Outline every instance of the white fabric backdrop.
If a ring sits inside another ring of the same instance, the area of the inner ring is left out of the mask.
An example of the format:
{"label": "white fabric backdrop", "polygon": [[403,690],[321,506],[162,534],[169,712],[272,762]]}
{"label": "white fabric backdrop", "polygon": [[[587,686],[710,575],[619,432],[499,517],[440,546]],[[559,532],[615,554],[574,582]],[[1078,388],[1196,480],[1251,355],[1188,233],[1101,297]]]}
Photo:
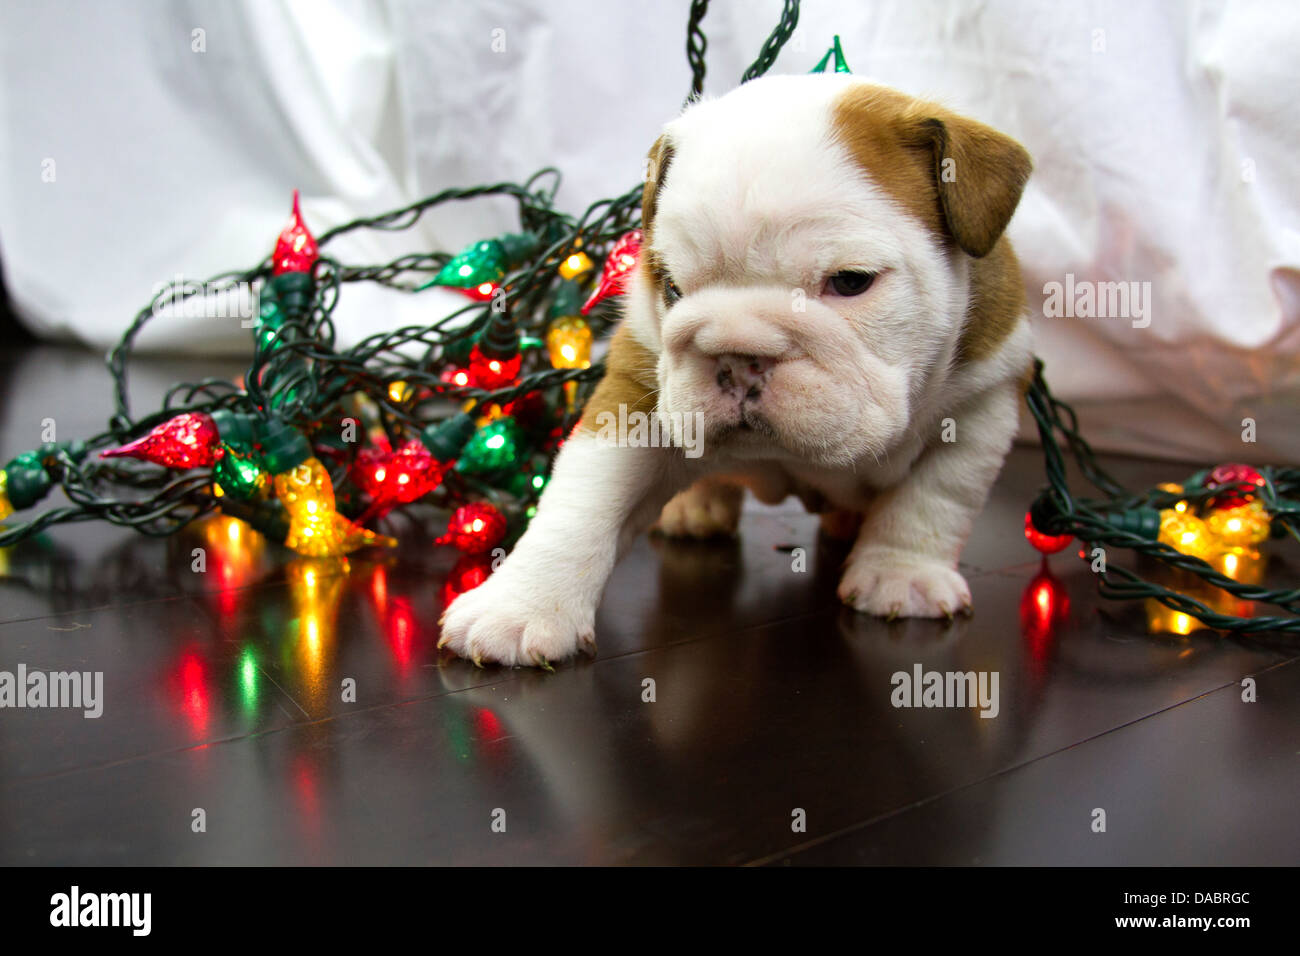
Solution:
{"label": "white fabric backdrop", "polygon": [[[397,206],[448,186],[522,178],[545,164],[564,170],[561,206],[575,212],[636,182],[647,145],[679,106],[690,79],[683,52],[688,0],[307,0],[11,2],[0,7],[0,249],[15,307],[37,332],[107,346],[162,279],[197,278],[253,264],[269,250],[296,186],[313,231]],[[1058,393],[1078,402],[1098,446],[1197,458],[1300,461],[1300,216],[1300,107],[1297,103],[1300,4],[1281,2],[1052,2],[1048,0],[882,0],[878,2],[810,0],[775,72],[806,72],[839,32],[854,71],[972,114],[1022,139],[1037,168],[1011,230],[1036,310],[1046,282],[1075,280],[1151,282],[1151,325],[1139,330],[1128,319],[1036,318],[1038,345]],[[430,247],[451,249],[515,227],[510,204],[476,202],[439,212],[410,233],[347,236],[330,248],[348,263],[379,262]],[[733,87],[778,16],[780,0],[715,0],[706,23],[710,93]],[[411,297],[350,285],[337,315],[344,342],[384,326],[426,321],[464,301],[440,290]],[[175,317],[157,321],[140,340],[144,348],[244,351],[249,337],[236,320]],[[1239,421],[1248,414],[1258,420],[1258,445],[1241,446]]]}

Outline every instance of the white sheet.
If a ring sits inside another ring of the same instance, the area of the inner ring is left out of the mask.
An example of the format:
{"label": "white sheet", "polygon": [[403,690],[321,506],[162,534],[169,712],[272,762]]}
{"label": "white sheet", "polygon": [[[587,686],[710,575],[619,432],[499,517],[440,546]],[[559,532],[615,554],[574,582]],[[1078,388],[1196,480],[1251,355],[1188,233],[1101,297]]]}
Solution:
{"label": "white sheet", "polygon": [[[523,178],[542,165],[557,164],[567,176],[559,200],[571,212],[636,182],[647,145],[679,105],[690,78],[683,53],[687,0],[626,3],[567,0],[264,0],[239,3],[33,2],[0,5],[0,241],[9,288],[21,315],[38,332],[108,346],[161,280],[250,266],[269,250],[297,186],[314,230],[400,205],[447,186]],[[1203,459],[1300,460],[1295,414],[1300,393],[1300,180],[1296,58],[1300,5],[1281,2],[1056,3],[1047,0],[810,2],[776,72],[806,72],[838,31],[854,71],[966,111],[1022,139],[1037,168],[1011,230],[1025,268],[1040,350],[1058,393],[1078,403],[1097,446]],[[450,249],[515,227],[510,203],[472,203],[444,210],[410,233],[350,235],[330,248],[346,262],[377,262],[431,246]],[[776,18],[780,0],[716,0],[707,20],[710,93],[733,87]],[[1074,280],[1151,283],[1151,321],[1042,317],[1044,285]],[[343,342],[384,326],[426,321],[463,303],[455,294],[435,291],[410,298],[355,284],[347,288],[337,315]],[[242,351],[249,335],[235,318],[159,319],[140,340],[144,348]],[[1241,419],[1257,419],[1257,445],[1241,443]]]}

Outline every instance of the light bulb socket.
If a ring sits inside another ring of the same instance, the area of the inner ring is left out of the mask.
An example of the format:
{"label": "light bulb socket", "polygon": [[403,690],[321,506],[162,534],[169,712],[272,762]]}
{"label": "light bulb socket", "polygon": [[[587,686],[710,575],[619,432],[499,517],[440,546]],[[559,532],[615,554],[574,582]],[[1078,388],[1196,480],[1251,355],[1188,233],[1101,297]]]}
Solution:
{"label": "light bulb socket", "polygon": [[509,234],[503,235],[497,240],[501,248],[503,258],[507,271],[521,265],[537,252],[540,244],[540,238],[536,233],[527,233]]}
{"label": "light bulb socket", "polygon": [[315,290],[315,281],[311,272],[286,272],[272,277],[267,284],[270,293],[279,304],[281,310],[285,317],[291,320],[300,320],[310,312]]}
{"label": "light bulb socket", "polygon": [[448,419],[428,426],[421,432],[421,442],[434,458],[442,463],[457,459],[467,443],[477,429],[475,418],[466,412],[461,412]]}
{"label": "light bulb socket", "polygon": [[1069,533],[1068,529],[1058,529],[1057,525],[1064,516],[1052,496],[1050,489],[1045,488],[1035,499],[1029,509],[1029,516],[1031,524],[1035,530],[1041,534],[1054,536]]}
{"label": "light bulb socket", "polygon": [[504,361],[514,358],[520,351],[520,334],[508,310],[498,312],[494,311],[477,344],[479,350],[486,358]]}
{"label": "light bulb socket", "polygon": [[549,312],[549,316],[551,320],[566,316],[576,316],[580,315],[583,298],[578,282],[574,280],[562,280],[556,290]]}
{"label": "light bulb socket", "polygon": [[1161,519],[1160,510],[1149,507],[1139,507],[1120,512],[1109,512],[1104,514],[1105,520],[1115,528],[1141,537],[1148,540],[1157,540],[1160,531]]}
{"label": "light bulb socket", "polygon": [[216,428],[221,441],[228,445],[245,451],[253,449],[257,442],[259,422],[254,416],[235,412],[228,409],[218,409],[209,413]]}
{"label": "light bulb socket", "polygon": [[263,439],[263,457],[267,470],[272,474],[282,474],[294,468],[313,457],[313,451],[311,445],[303,434],[285,422],[277,419],[270,423]]}
{"label": "light bulb socket", "polygon": [[12,507],[16,510],[21,510],[32,506],[45,497],[54,483],[35,453],[28,452],[15,457],[3,468],[7,477],[6,486],[6,493]]}

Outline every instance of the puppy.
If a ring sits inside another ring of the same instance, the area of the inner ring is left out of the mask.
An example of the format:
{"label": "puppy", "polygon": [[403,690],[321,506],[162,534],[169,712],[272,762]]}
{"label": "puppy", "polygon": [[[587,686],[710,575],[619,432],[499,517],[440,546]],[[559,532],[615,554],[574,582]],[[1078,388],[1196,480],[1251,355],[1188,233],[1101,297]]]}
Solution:
{"label": "puppy", "polygon": [[594,618],[604,585],[622,550],[658,517],[666,533],[699,536],[735,532],[744,486],[769,503],[793,494],[856,537],[839,585],[839,598],[859,611],[882,616],[949,617],[970,607],[970,589],[956,567],[965,539],[1010,446],[1032,360],[1020,267],[1004,234],[1031,169],[1030,158],[1020,144],[982,124],[853,76],[816,74],[759,78],[716,100],[695,102],[667,126],[652,148],[643,204],[645,242],[608,355],[607,372],[559,455],[536,516],[510,556],[483,585],[458,597],[444,614],[441,644],[477,662],[542,665],[595,647]]}

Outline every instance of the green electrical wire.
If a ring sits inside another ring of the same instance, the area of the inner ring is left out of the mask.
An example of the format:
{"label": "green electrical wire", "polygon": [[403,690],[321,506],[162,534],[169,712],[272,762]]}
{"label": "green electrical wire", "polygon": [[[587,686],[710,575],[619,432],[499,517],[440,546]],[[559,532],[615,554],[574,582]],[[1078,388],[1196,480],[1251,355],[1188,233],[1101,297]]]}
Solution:
{"label": "green electrical wire", "polygon": [[[1300,615],[1300,589],[1271,589],[1236,581],[1199,558],[1182,553],[1163,543],[1116,526],[1111,516],[1144,508],[1163,509],[1182,499],[1195,503],[1209,498],[1215,490],[1183,495],[1154,489],[1144,493],[1132,493],[1105,471],[1079,430],[1075,410],[1052,395],[1043,376],[1043,362],[1036,359],[1034,376],[1025,398],[1036,423],[1042,445],[1048,484],[1031,507],[1035,528],[1048,535],[1072,535],[1091,547],[1126,549],[1219,588],[1238,598],[1272,606],[1290,614]],[[1144,578],[1128,568],[1117,567],[1108,559],[1103,570],[1097,572],[1099,592],[1106,598],[1125,601],[1151,598],[1170,608],[1188,614],[1210,628],[1237,633],[1300,633],[1300,617],[1257,616],[1247,617],[1219,613],[1194,598]],[[1256,491],[1269,514],[1274,535],[1287,534],[1299,539],[1300,508],[1294,499],[1300,495],[1300,468],[1259,468],[1266,484]],[[1107,495],[1101,499],[1075,497],[1069,487],[1066,469],[1067,450],[1089,482]]]}

